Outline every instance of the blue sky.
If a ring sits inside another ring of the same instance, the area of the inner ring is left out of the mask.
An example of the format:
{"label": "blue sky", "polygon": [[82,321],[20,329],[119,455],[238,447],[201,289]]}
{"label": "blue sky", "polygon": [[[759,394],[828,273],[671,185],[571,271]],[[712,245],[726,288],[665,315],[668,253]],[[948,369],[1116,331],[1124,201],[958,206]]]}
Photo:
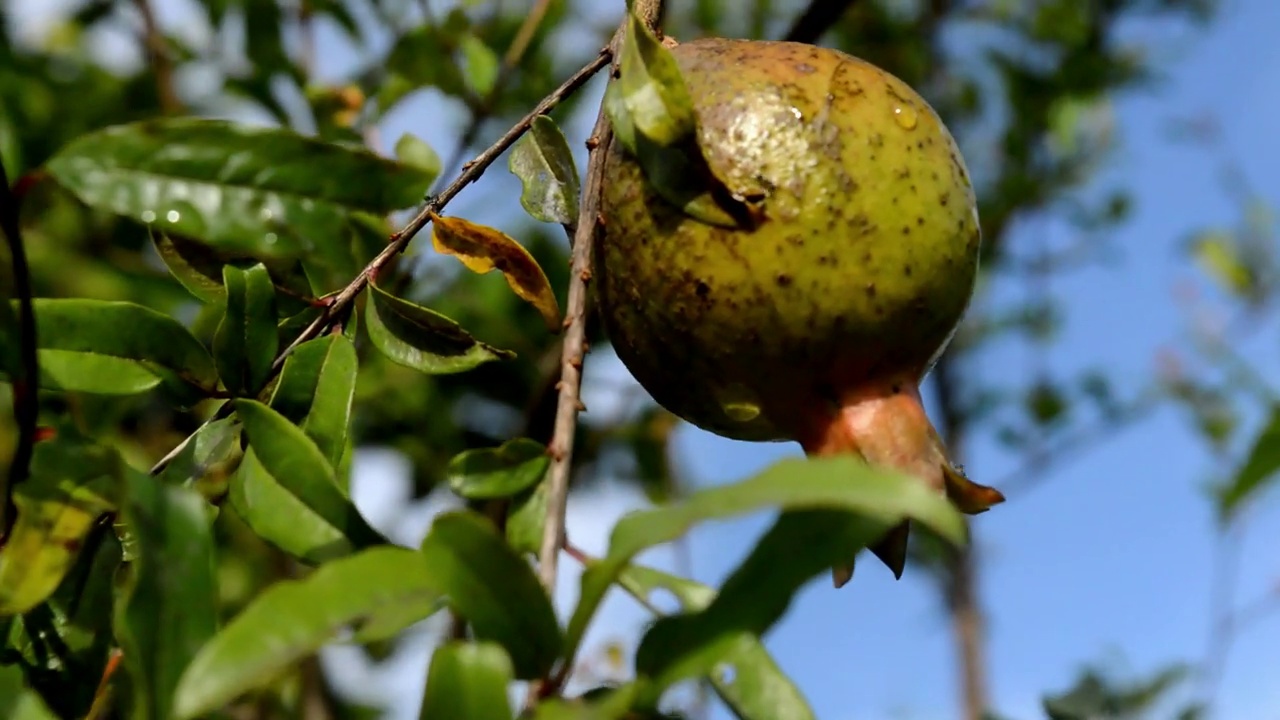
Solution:
{"label": "blue sky", "polygon": [[[1082,664],[1100,662],[1123,673],[1143,674],[1169,662],[1202,658],[1209,633],[1209,604],[1216,530],[1203,487],[1230,469],[1197,439],[1184,415],[1171,408],[1070,460],[975,523],[984,559],[981,596],[989,615],[991,685],[996,708],[1014,718],[1036,718],[1041,692],[1066,688]],[[1066,328],[1046,362],[1062,375],[1099,365],[1138,388],[1153,372],[1158,347],[1186,345],[1187,313],[1175,301],[1175,287],[1195,278],[1175,246],[1191,228],[1236,224],[1239,208],[1220,186],[1221,155],[1168,141],[1166,127],[1172,118],[1211,112],[1221,123],[1224,147],[1264,198],[1280,203],[1280,82],[1280,4],[1274,0],[1224,0],[1220,16],[1208,33],[1176,33],[1158,57],[1168,80],[1155,91],[1122,99],[1114,109],[1121,143],[1102,185],[1120,184],[1135,191],[1136,213],[1112,238],[1121,262],[1053,281],[1052,292],[1070,300]],[[901,582],[869,564],[854,583],[836,592],[824,576],[807,587],[767,643],[824,720],[851,718],[940,719],[957,717],[952,639],[932,584],[911,570]],[[1217,717],[1232,720],[1280,719],[1280,617],[1279,613],[1259,623],[1236,642],[1220,691]],[[692,487],[731,482],[799,451],[794,445],[743,445],[685,427],[674,445]],[[408,544],[417,541],[442,503],[434,500],[406,512],[396,489],[404,486],[397,458],[372,450],[359,463],[353,491],[374,522]],[[427,656],[420,641],[380,675],[369,675],[340,649],[326,658],[345,686],[364,695],[393,696],[391,718],[414,718]],[[1280,583],[1280,509],[1274,495],[1248,514],[1237,599],[1244,603]],[[770,519],[762,516],[702,526],[687,541],[695,578],[712,583],[726,576]],[[597,552],[604,550],[609,523],[643,501],[626,488],[607,482],[603,489],[573,499],[569,530],[577,543]],[[385,147],[407,130],[444,149],[450,148],[453,112],[432,95],[398,110],[382,129]],[[1018,469],[1019,457],[980,438],[967,449],[966,468],[977,479],[991,483]],[[624,597],[617,597],[592,629],[592,643],[632,638],[645,615]],[[1026,380],[1032,358],[1023,348],[1009,347],[984,359],[980,371],[984,377]],[[484,213],[483,196],[515,182],[500,167],[450,209],[469,218]],[[1275,329],[1272,325],[1243,350],[1277,382]],[[606,353],[591,357],[587,375],[594,380],[622,374]],[[160,0],[161,19],[187,28],[185,2]],[[1064,229],[1039,221],[1017,230],[1062,241]],[[335,75],[351,61],[349,53],[325,52],[321,69]],[[59,4],[41,0],[9,0],[35,17]],[[559,600],[568,608],[577,583],[569,562]],[[137,56],[123,36],[103,41],[128,62]],[[588,116],[565,124],[571,138],[584,137]],[[607,412],[608,396],[594,392],[587,401],[594,412]],[[650,560],[674,568],[673,553],[664,549]],[[1003,288],[996,299],[1018,298],[1015,290]],[[500,227],[516,220],[484,217]]]}

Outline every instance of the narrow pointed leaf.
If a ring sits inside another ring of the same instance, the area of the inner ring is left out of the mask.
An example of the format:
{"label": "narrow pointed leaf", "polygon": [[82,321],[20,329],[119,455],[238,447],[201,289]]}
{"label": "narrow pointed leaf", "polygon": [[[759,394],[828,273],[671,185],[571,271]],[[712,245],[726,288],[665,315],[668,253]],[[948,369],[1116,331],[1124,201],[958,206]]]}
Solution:
{"label": "narrow pointed leaf", "polygon": [[135,711],[141,719],[166,720],[171,717],[173,698],[181,673],[217,628],[217,598],[210,508],[194,490],[162,484],[148,475],[134,471],[128,477],[129,496],[122,517],[138,547],[131,564],[118,625],[125,666],[136,691]]}
{"label": "narrow pointed leaf", "polygon": [[[74,565],[48,599],[20,615],[5,619],[3,641],[9,656],[4,662],[18,661],[27,668],[29,683],[40,688],[45,701],[57,717],[85,717],[94,703],[95,687],[85,682],[85,678],[99,678],[106,669],[116,638],[113,628],[113,608],[117,575],[121,566],[122,548],[110,526],[101,522],[95,525],[83,542],[83,549]],[[0,712],[0,716],[9,719],[10,715]]]}
{"label": "narrow pointed leaf", "polygon": [[636,130],[661,146],[669,146],[694,133],[696,125],[692,100],[675,58],[669,49],[663,45],[634,13],[628,13],[628,25],[621,48],[620,73],[617,83]]}
{"label": "narrow pointed leaf", "polygon": [[226,494],[229,479],[239,466],[244,454],[240,444],[241,430],[238,420],[233,417],[213,421],[199,428],[194,436],[165,468],[159,477],[167,484],[192,487],[206,498],[220,498]]}
{"label": "narrow pointed leaf", "polygon": [[[721,700],[742,720],[769,720],[778,717],[800,720],[814,720],[815,716],[807,701],[787,675],[780,669],[757,635],[747,631],[737,631],[724,645],[725,651],[705,675]],[[704,611],[718,596],[714,589],[691,580],[643,566],[629,565],[619,577],[619,585],[642,602],[651,602],[654,591],[666,591],[675,596],[686,614]]]}
{"label": "narrow pointed leaf", "polygon": [[278,349],[277,317],[275,289],[265,265],[257,264],[245,270],[229,265],[223,267],[223,276],[226,299],[225,312],[213,338],[214,358],[226,390],[237,396],[255,395],[267,378]]}
{"label": "narrow pointed leaf", "polygon": [[474,34],[468,32],[458,41],[464,72],[463,77],[469,90],[478,98],[485,98],[494,88],[498,78],[500,61],[496,53]]}
{"label": "narrow pointed leaf", "polygon": [[567,640],[570,651],[575,650],[603,597],[630,559],[645,549],[678,539],[696,524],[707,520],[728,518],[768,508],[788,510],[828,509],[846,512],[887,529],[906,518],[921,522],[950,542],[958,543],[964,540],[964,525],[960,515],[948,502],[910,476],[876,469],[852,457],[791,459],[780,461],[756,476],[734,484],[697,491],[678,503],[657,509],[631,513],[619,521],[611,535],[609,551],[602,561],[583,572],[580,599],[568,626]]}
{"label": "narrow pointed leaf", "polygon": [[0,716],[12,720],[57,720],[57,716],[48,707],[37,692],[25,686],[22,669],[16,665],[0,666]]}
{"label": "narrow pointed leaf", "polygon": [[542,480],[550,463],[550,458],[544,445],[527,438],[515,438],[495,448],[477,448],[460,453],[451,460],[445,471],[450,488],[461,497],[472,500],[509,497],[531,487]]}
{"label": "narrow pointed leaf", "polygon": [[433,244],[437,252],[457,257],[468,269],[481,275],[495,269],[502,273],[513,291],[522,299],[534,306],[542,316],[549,330],[558,332],[560,324],[558,303],[546,275],[529,252],[513,239],[496,229],[454,217],[447,218],[432,214]]}
{"label": "narrow pointed leaf", "polygon": [[438,594],[431,579],[431,569],[418,552],[404,548],[388,546],[371,549],[324,565],[304,579],[277,582],[257,597],[202,648],[187,668],[178,685],[174,710],[177,718],[193,718],[215,710],[248,691],[268,685],[292,665],[337,638],[344,629],[355,629],[390,613],[406,619],[404,627],[433,613]]}
{"label": "narrow pointed leaf", "polygon": [[603,105],[614,132],[614,138],[638,163],[648,184],[662,198],[680,208],[689,216],[711,225],[735,228],[741,223],[722,204],[714,191],[717,187],[694,140],[669,146],[661,146],[637,130],[625,101],[622,86],[617,80],[606,87]]}
{"label": "narrow pointed leaf", "polygon": [[546,116],[537,116],[528,130],[512,148],[508,161],[508,169],[522,181],[521,205],[529,215],[542,222],[566,224],[576,223],[578,216],[578,198],[581,191],[579,175],[571,152],[565,137],[553,120]]}
{"label": "narrow pointed leaf", "polygon": [[514,673],[511,660],[501,645],[487,642],[461,642],[455,641],[443,645],[434,650],[431,657],[423,703],[420,714],[421,720],[434,720],[438,718],[465,718],[469,720],[511,720],[513,716],[508,691]]}
{"label": "narrow pointed leaf", "polygon": [[171,118],[115,126],[84,135],[62,148],[46,165],[51,175],[88,205],[225,249],[244,251],[255,257],[298,257],[313,250],[344,242],[343,221],[346,213],[356,210],[383,213],[416,205],[432,180],[420,169],[391,161],[364,149],[322,142],[285,129],[250,127],[215,119]]}
{"label": "narrow pointed leaf", "polygon": [[238,515],[258,536],[297,558],[309,563],[317,564],[352,553],[357,547],[341,524],[317,511],[281,484],[261,463],[251,447],[245,454],[229,484],[229,498]]}
{"label": "narrow pointed leaf", "polygon": [[416,167],[432,176],[433,180],[443,171],[443,165],[442,160],[433,148],[423,140],[410,133],[403,133],[394,146],[394,153],[400,162]]}
{"label": "narrow pointed leaf", "polygon": [[513,358],[515,353],[490,346],[475,339],[452,320],[440,314],[392,295],[370,283],[370,297],[366,307],[365,319],[371,341],[387,358],[398,364],[430,374],[450,374],[468,371],[485,362]]}
{"label": "narrow pointed leaf", "polygon": [[422,551],[440,590],[455,611],[469,621],[477,639],[500,643],[511,656],[517,678],[530,679],[543,676],[559,656],[562,644],[562,634],[549,599],[527,561],[508,546],[491,522],[477,514],[469,512],[450,512],[437,517],[422,545]]}
{"label": "narrow pointed leaf", "polygon": [[547,483],[541,482],[532,488],[524,491],[513,497],[505,526],[507,541],[513,549],[536,557],[540,552],[545,526],[548,499]]}
{"label": "narrow pointed leaf", "polygon": [[[369,525],[337,483],[334,470],[314,441],[285,417],[264,404],[250,400],[238,400],[236,404],[236,411],[241,420],[254,457],[246,456],[237,475],[254,472],[259,468],[310,513],[338,531],[352,549],[385,543],[385,539]],[[265,513],[268,508],[251,499],[250,504],[255,505]],[[332,548],[326,544],[320,549],[327,555]]]}
{"label": "narrow pointed leaf", "polygon": [[[217,373],[211,356],[182,324],[168,316],[146,307],[129,302],[82,299],[60,299],[38,298],[34,302],[38,333],[41,386],[48,389],[105,394],[129,394],[147,391],[167,377],[207,391],[217,386]],[[16,337],[2,335],[0,346],[16,343]]]}
{"label": "narrow pointed leaf", "polygon": [[717,596],[708,606],[695,612],[661,619],[644,635],[636,654],[636,671],[655,679],[652,690],[655,702],[663,689],[690,677],[711,676],[723,680],[733,675],[723,672],[722,666],[735,661],[737,652],[765,634],[786,612],[796,592],[808,581],[849,557],[849,547],[863,547],[880,538],[891,526],[878,519],[829,510],[801,510],[784,512],[724,584]]}
{"label": "narrow pointed leaf", "polygon": [[102,515],[118,508],[124,463],[114,449],[60,436],[35,445],[28,479],[14,489],[13,501],[17,512],[16,521],[0,551],[0,616],[26,613],[49,597],[74,565],[84,541]]}
{"label": "narrow pointed leaf", "polygon": [[328,335],[303,343],[291,352],[282,369],[270,402],[270,407],[301,427],[326,457],[332,467],[338,468],[346,445],[358,371],[358,360],[355,347],[351,339],[343,335]]}
{"label": "narrow pointed leaf", "polygon": [[1266,484],[1280,477],[1280,405],[1272,408],[1270,416],[1255,440],[1252,448],[1245,461],[1228,484],[1219,491],[1219,513],[1222,518],[1229,518],[1248,500],[1264,488]]}

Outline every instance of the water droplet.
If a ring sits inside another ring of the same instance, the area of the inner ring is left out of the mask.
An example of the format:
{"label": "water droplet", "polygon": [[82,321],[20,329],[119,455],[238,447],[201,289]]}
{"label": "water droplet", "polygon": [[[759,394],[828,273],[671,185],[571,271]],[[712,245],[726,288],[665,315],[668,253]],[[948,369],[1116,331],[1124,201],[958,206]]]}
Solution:
{"label": "water droplet", "polygon": [[797,120],[803,120],[803,115],[800,109],[794,107],[790,107],[791,112]]}
{"label": "water droplet", "polygon": [[149,210],[144,210],[141,214],[141,220],[145,223],[149,224],[154,222],[156,219],[156,215],[153,211]]}
{"label": "water droplet", "polygon": [[727,417],[736,422],[748,422],[754,420],[761,414],[762,410],[758,400],[750,390],[738,384],[733,384],[718,393],[722,410]]}
{"label": "water droplet", "polygon": [[902,127],[908,130],[914,129],[918,123],[918,113],[915,108],[909,105],[896,106],[894,112],[897,123]]}
{"label": "water droplet", "polygon": [[270,232],[265,235],[264,239],[267,244],[275,244],[278,238],[277,234],[273,232]]}
{"label": "water droplet", "polygon": [[760,406],[754,403],[748,402],[731,402],[722,404],[722,409],[729,418],[738,422],[749,422],[759,416],[761,412]]}
{"label": "water droplet", "polygon": [[269,221],[273,219],[273,213],[271,209],[267,208],[263,208],[260,213],[261,220],[265,221]]}
{"label": "water droplet", "polygon": [[166,214],[166,220],[171,223],[175,223],[179,221],[180,217],[180,213],[176,210],[169,210]]}

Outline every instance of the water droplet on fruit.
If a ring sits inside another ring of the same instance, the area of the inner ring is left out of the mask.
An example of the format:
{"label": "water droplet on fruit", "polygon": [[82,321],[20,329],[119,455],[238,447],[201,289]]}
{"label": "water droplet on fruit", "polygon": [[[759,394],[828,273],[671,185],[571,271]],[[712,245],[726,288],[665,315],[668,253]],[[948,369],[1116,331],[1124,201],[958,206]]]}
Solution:
{"label": "water droplet on fruit", "polygon": [[153,223],[156,219],[156,214],[150,210],[146,210],[141,213],[141,220],[145,223]]}
{"label": "water droplet on fruit", "polygon": [[908,105],[896,106],[894,110],[895,119],[900,126],[908,130],[915,129],[918,123],[918,114],[914,107]]}
{"label": "water droplet on fruit", "polygon": [[748,422],[755,419],[761,414],[762,410],[758,400],[752,392],[743,386],[735,384],[725,389],[719,393],[720,404],[723,411],[727,417],[736,422]]}
{"label": "water droplet on fruit", "polygon": [[176,210],[169,210],[166,214],[166,220],[171,223],[175,223],[179,221],[180,217],[180,213]]}

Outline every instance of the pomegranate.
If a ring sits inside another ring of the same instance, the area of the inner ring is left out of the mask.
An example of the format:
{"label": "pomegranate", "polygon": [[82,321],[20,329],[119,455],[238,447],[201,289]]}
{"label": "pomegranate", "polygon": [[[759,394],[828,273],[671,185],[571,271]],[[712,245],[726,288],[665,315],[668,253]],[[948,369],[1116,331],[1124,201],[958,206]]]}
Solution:
{"label": "pomegranate", "polygon": [[[686,421],[721,436],[748,441],[797,441],[811,457],[854,452],[871,464],[903,470],[938,490],[966,513],[977,513],[1004,499],[996,490],[971,483],[953,465],[922,404],[918,385],[949,342],[970,301],[978,268],[981,233],[969,174],[952,136],[927,102],[902,81],[876,66],[836,50],[789,42],[701,38],[671,48],[693,101],[699,144],[710,172],[728,186],[760,188],[753,213],[759,220],[736,226],[704,222],[664,199],[647,179],[639,162],[615,140],[607,150],[601,231],[596,235],[594,275],[605,329],[621,360],[658,403]],[[908,528],[904,523],[871,548],[900,577],[905,563]],[[852,576],[852,562],[833,571],[837,588]]]}

